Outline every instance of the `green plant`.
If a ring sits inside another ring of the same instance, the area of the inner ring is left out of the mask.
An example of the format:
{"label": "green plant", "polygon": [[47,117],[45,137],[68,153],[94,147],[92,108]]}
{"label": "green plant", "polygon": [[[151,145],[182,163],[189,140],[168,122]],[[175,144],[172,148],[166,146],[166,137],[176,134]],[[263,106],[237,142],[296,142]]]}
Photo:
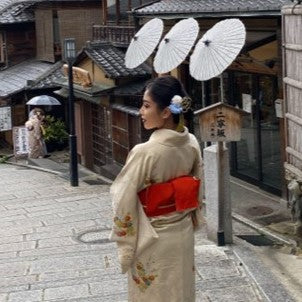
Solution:
{"label": "green plant", "polygon": [[68,138],[68,134],[66,130],[66,127],[63,121],[52,116],[48,115],[44,119],[45,123],[44,128],[45,131],[43,135],[45,142],[53,142],[64,143]]}
{"label": "green plant", "polygon": [[9,156],[5,155],[0,155],[0,164],[3,163],[7,162],[7,161],[9,158]]}

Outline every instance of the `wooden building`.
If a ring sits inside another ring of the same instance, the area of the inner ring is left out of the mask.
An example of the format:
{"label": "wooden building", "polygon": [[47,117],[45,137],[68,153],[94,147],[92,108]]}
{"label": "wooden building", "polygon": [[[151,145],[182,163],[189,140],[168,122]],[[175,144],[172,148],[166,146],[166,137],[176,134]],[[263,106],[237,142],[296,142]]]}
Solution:
{"label": "wooden building", "polygon": [[0,130],[0,146],[12,146],[12,134],[11,127],[23,125],[27,118],[27,113],[25,103],[26,99],[25,92],[28,82],[34,80],[49,69],[52,64],[41,62],[35,60],[36,48],[35,30],[34,13],[32,7],[34,1],[24,1],[9,0],[0,2],[0,81],[1,85],[0,90],[0,107],[2,111],[10,111],[10,127]]}
{"label": "wooden building", "polygon": [[[24,125],[28,112],[25,104],[28,99],[34,96],[44,94],[52,94],[53,90],[59,88],[50,83],[44,82],[43,86],[37,88],[36,84],[49,76],[56,67],[53,63],[58,62],[63,58],[62,47],[65,37],[75,37],[78,51],[84,46],[87,40],[92,40],[93,24],[102,22],[101,1],[92,0],[32,1],[7,0],[0,2],[0,79],[1,83],[0,92],[0,107],[11,112],[11,126],[17,126]],[[0,145],[12,146],[12,130],[0,131]],[[66,107],[62,105],[56,115],[64,117]]]}
{"label": "wooden building", "polygon": [[[150,67],[145,64],[132,70],[128,69],[124,66],[124,54],[122,51],[108,43],[91,43],[80,52],[74,65],[74,94],[76,99],[75,104],[76,128],[79,162],[98,173],[101,173],[112,178],[125,162],[128,153],[134,145],[144,140],[146,134],[141,127],[141,121],[138,112],[139,103],[141,99],[146,80],[150,77],[151,71]],[[68,82],[66,77],[55,80],[62,88],[55,92],[59,95],[68,98]]]}
{"label": "wooden building", "polygon": [[102,0],[102,22],[96,23],[93,27],[93,41],[106,41],[112,43],[112,45],[119,47],[127,47],[135,33],[136,30],[134,20],[129,14],[132,9],[150,2],[149,0]]}
{"label": "wooden building", "polygon": [[94,24],[102,23],[101,5],[101,1],[97,0],[75,0],[61,1],[51,0],[38,2],[35,6],[36,38],[37,36],[37,59],[50,62],[54,62],[63,58],[62,56],[63,42],[65,38],[75,38],[77,51],[80,51],[87,41],[92,41],[92,28]]}
{"label": "wooden building", "polygon": [[[281,30],[281,6],[288,2],[284,0],[268,1],[270,0],[234,1],[220,0],[214,2],[210,0],[196,1],[161,0],[133,9],[132,14],[137,23],[141,25],[154,17],[158,17],[164,20],[166,32],[180,19],[192,17],[199,21],[200,31],[200,37],[215,24],[224,18],[239,18],[245,25],[247,32],[246,43],[240,55],[232,65],[223,73],[224,91],[225,101],[232,105],[250,111],[249,115],[243,118],[242,138],[240,142],[230,143],[231,155],[231,174],[276,194],[286,194],[283,169],[284,153],[284,134],[283,119],[276,116],[275,101],[283,97],[282,79]],[[189,57],[185,62],[171,73],[181,79],[194,101],[196,110],[215,103],[221,101],[220,84],[220,78],[215,78],[202,83],[192,78],[189,73]]]}
{"label": "wooden building", "polygon": [[2,4],[0,15],[0,70],[2,70],[17,64],[35,56],[35,32],[34,13],[30,8],[32,5],[32,1],[25,1],[21,3],[17,3],[16,1],[9,1]]}

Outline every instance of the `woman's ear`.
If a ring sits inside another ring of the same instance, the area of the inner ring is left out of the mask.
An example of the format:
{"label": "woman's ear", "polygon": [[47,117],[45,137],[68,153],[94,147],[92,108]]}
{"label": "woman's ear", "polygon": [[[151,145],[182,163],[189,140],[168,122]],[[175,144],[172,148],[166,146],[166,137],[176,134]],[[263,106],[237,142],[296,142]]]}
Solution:
{"label": "woman's ear", "polygon": [[168,119],[171,115],[172,114],[169,108],[167,107],[162,110],[161,114],[164,119]]}

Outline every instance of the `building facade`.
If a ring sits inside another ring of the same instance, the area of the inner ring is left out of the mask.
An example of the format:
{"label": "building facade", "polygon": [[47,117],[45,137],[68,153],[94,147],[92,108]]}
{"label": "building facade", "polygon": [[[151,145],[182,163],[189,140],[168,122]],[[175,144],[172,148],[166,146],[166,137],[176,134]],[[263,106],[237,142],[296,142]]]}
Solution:
{"label": "building facade", "polygon": [[[289,1],[279,0],[273,1],[267,0],[263,1],[255,0],[247,2],[243,1],[196,1],[162,0],[134,9],[132,13],[138,24],[142,24],[154,17],[158,17],[164,20],[166,31],[182,18],[194,17],[199,23],[200,29],[200,37],[216,23],[223,19],[230,18],[239,18],[245,25],[247,32],[246,43],[240,54],[223,74],[224,100],[234,106],[246,110],[251,114],[243,118],[242,138],[240,142],[229,144],[231,163],[231,174],[259,186],[264,189],[279,195],[286,194],[283,168],[284,156],[284,120],[276,112],[276,102],[283,98],[281,40],[281,7]],[[219,78],[214,78],[203,83],[197,81],[190,76],[188,67],[189,57],[182,65],[172,72],[182,80],[193,99],[196,109],[213,104],[221,100],[221,87]]]}

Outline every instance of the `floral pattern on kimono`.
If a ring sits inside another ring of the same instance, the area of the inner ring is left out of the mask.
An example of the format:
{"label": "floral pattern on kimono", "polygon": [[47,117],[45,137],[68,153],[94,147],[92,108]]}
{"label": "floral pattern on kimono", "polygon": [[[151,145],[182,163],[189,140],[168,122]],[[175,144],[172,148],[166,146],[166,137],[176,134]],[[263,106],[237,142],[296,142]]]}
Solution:
{"label": "floral pattern on kimono", "polygon": [[120,237],[129,236],[133,236],[135,235],[135,231],[134,229],[131,215],[128,213],[122,218],[115,216],[114,219],[114,231],[116,235]]}
{"label": "floral pattern on kimono", "polygon": [[141,262],[137,261],[131,270],[132,279],[136,284],[139,289],[142,293],[146,291],[152,284],[156,278],[157,276],[154,269],[150,272],[150,263],[147,263],[146,266]]}

